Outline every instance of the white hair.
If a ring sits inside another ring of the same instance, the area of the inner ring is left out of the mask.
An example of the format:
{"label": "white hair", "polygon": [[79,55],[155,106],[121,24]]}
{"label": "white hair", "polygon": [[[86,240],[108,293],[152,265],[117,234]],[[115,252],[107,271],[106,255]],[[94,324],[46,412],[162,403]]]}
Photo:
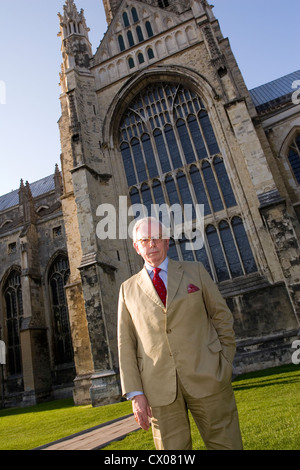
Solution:
{"label": "white hair", "polygon": [[133,240],[133,243],[135,243],[137,238],[137,232],[140,226],[143,224],[151,222],[151,223],[155,223],[159,224],[162,230],[162,234],[164,237],[165,238],[169,238],[168,234],[167,236],[167,231],[165,227],[159,219],[157,219],[154,217],[147,216],[140,219],[138,219],[133,228],[132,236]]}

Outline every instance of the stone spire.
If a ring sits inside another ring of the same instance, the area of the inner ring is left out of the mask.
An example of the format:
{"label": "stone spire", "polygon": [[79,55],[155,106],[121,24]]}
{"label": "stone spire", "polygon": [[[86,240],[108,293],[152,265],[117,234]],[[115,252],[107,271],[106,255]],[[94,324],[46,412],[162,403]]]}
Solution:
{"label": "stone spire", "polygon": [[81,9],[79,13],[75,4],[73,0],[67,0],[63,7],[64,13],[62,16],[59,12],[58,14],[60,21],[62,39],[64,39],[72,34],[83,35],[89,40],[88,32],[91,30],[87,27],[83,9]]}
{"label": "stone spire", "polygon": [[60,20],[60,31],[58,35],[62,40],[62,52],[64,61],[63,66],[68,69],[74,66],[85,67],[89,67],[89,61],[92,56],[92,50],[89,38],[89,34],[90,29],[87,27],[83,9],[81,9],[79,13],[73,0],[66,0],[64,7],[63,5],[64,14],[57,13]]}
{"label": "stone spire", "polygon": [[23,214],[23,218],[24,224],[26,224],[31,223],[35,221],[35,212],[34,203],[31,190],[30,185],[28,181],[26,181],[25,186],[22,178],[20,182],[19,195],[19,202],[21,209],[22,207]]}

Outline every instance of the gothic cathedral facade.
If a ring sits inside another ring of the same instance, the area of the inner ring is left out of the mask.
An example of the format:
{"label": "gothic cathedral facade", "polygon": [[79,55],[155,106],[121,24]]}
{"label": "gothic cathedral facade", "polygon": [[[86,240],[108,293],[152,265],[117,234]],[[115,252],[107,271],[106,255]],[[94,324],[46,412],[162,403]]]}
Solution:
{"label": "gothic cathedral facade", "polygon": [[[300,202],[300,104],[292,89],[292,81],[300,78],[299,73],[280,79],[280,85],[248,91],[227,39],[223,36],[212,6],[205,0],[103,0],[109,29],[93,55],[83,9],[79,12],[73,0],[66,0],[60,19],[60,36],[62,46],[60,135],[61,139],[61,181],[59,196],[64,245],[55,251],[58,255],[47,267],[47,278],[53,288],[63,281],[71,343],[64,341],[70,372],[74,372],[73,393],[75,404],[91,403],[95,406],[120,401],[116,332],[118,292],[121,283],[141,268],[141,261],[134,252],[131,239],[122,229],[121,221],[130,222],[129,206],[142,205],[148,210],[164,204],[196,207],[200,203],[204,208],[204,245],[189,251],[186,238],[171,236],[169,256],[175,259],[202,262],[219,287],[234,315],[237,349],[234,365],[235,374],[291,362],[291,342],[298,336],[300,316],[299,206]],[[23,266],[12,271],[18,278],[10,280],[8,271],[2,280],[2,290],[22,283],[22,288],[34,283],[36,294],[42,281]],[[24,314],[22,340],[26,344],[25,331],[35,343],[33,313]],[[45,371],[36,375],[44,384],[50,380]],[[47,339],[46,328],[39,331],[40,344]],[[2,306],[2,322],[7,321],[7,304]],[[37,237],[31,227],[22,237]],[[113,236],[105,236],[105,229],[111,224]],[[26,239],[21,253],[26,254]],[[38,387],[33,379],[31,388]],[[109,214],[110,208],[115,208],[115,213]]]}

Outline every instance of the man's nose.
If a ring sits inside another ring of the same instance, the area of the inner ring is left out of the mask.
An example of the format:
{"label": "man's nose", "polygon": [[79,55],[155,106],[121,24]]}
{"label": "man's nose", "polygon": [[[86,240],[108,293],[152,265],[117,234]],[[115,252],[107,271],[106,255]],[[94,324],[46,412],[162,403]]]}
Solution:
{"label": "man's nose", "polygon": [[149,242],[149,246],[155,246],[156,244],[156,240],[151,238]]}

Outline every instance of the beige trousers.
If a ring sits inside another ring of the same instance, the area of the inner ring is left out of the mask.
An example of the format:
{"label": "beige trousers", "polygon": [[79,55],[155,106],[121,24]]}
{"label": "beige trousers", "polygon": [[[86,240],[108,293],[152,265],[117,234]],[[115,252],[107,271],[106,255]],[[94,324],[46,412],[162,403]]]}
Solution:
{"label": "beige trousers", "polygon": [[192,450],[192,444],[189,419],[188,414],[188,408],[194,419],[205,445],[208,450],[241,450],[243,448],[235,399],[231,384],[225,389],[217,394],[208,397],[197,399],[190,396],[185,390],[178,379],[178,390],[176,400],[171,404],[164,407],[152,407],[152,430],[155,446],[157,450]]}

